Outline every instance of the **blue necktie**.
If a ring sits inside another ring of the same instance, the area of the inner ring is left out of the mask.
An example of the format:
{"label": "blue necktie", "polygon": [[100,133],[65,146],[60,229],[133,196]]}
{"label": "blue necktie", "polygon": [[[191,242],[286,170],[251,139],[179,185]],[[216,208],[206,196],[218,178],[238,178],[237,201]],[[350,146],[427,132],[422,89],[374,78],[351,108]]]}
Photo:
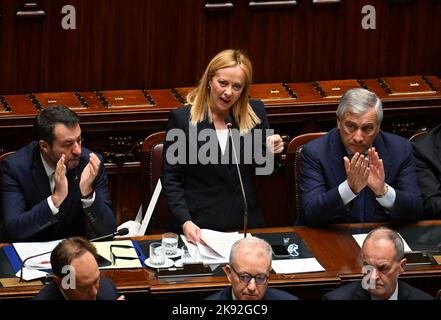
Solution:
{"label": "blue necktie", "polygon": [[354,209],[357,210],[357,211],[353,214],[357,216],[360,223],[361,223],[365,222],[365,193],[366,193],[364,188],[357,197],[356,199],[357,201]]}

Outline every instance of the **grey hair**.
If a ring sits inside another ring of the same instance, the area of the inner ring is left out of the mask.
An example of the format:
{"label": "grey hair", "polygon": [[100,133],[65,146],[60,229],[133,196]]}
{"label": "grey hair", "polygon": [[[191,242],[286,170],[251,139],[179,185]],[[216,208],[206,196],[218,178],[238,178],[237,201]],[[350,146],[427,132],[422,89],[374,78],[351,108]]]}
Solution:
{"label": "grey hair", "polygon": [[252,252],[257,253],[257,248],[262,248],[265,254],[268,256],[270,264],[271,266],[273,252],[271,247],[269,243],[262,239],[255,237],[249,237],[238,240],[232,246],[230,253],[229,260],[229,264],[236,267],[236,252],[241,248],[245,248],[249,250],[248,252]]}
{"label": "grey hair", "polygon": [[375,240],[384,239],[391,241],[394,245],[395,249],[395,257],[396,261],[401,261],[404,257],[404,244],[402,239],[397,232],[386,227],[379,227],[370,231],[365,239],[363,243],[363,249],[365,244],[370,238],[374,238]]}
{"label": "grey hair", "polygon": [[376,113],[377,117],[377,123],[381,124],[383,117],[383,108],[382,103],[379,97],[374,93],[365,89],[361,88],[352,88],[347,91],[342,97],[340,101],[339,105],[337,109],[337,115],[339,120],[343,119],[345,112],[348,111],[355,114],[361,115],[367,112],[371,108],[375,108]]}

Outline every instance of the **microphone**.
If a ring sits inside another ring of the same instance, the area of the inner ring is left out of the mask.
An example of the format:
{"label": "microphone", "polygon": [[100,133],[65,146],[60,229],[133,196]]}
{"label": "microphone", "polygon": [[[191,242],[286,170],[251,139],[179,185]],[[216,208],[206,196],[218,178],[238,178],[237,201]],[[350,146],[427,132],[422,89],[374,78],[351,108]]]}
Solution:
{"label": "microphone", "polygon": [[128,234],[129,233],[129,229],[127,228],[122,228],[113,233],[88,240],[91,242],[96,241],[110,240],[114,238],[116,236],[123,236]]}
{"label": "microphone", "polygon": [[246,238],[247,231],[248,215],[248,209],[246,196],[241,176],[241,173],[234,143],[231,130],[232,126],[232,118],[230,114],[228,114],[225,118],[225,122],[227,126],[230,139],[232,145],[233,155],[236,163],[236,167],[238,175],[242,193],[244,205],[244,219],[243,224],[244,238]]}
{"label": "microphone", "polygon": [[[128,228],[121,228],[121,229],[111,234],[106,235],[89,240],[90,242],[95,241],[109,240],[114,238],[116,236],[120,236],[127,235],[129,232]],[[26,262],[34,258],[48,254],[52,253],[52,249],[51,251],[49,251],[30,256],[23,260],[22,265],[20,271],[20,277],[19,282],[23,282],[23,270],[26,266]],[[101,263],[101,261],[98,261],[99,266]],[[102,256],[98,255],[98,259]]]}
{"label": "microphone", "polygon": [[23,270],[26,266],[26,262],[31,259],[48,254],[49,254],[53,251],[52,250],[50,251],[41,253],[31,256],[30,256],[23,260],[22,265],[20,271],[20,276],[19,281],[20,283],[24,282],[23,275]]}

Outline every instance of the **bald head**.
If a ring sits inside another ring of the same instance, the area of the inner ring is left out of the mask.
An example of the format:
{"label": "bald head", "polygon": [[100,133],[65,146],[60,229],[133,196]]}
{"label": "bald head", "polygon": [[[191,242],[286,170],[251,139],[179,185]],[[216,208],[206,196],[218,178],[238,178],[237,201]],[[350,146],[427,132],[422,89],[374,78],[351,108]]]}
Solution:
{"label": "bald head", "polygon": [[236,266],[238,256],[243,257],[248,257],[257,258],[261,259],[265,257],[268,262],[268,267],[272,266],[271,265],[272,259],[272,251],[271,247],[268,242],[262,239],[255,237],[249,237],[236,241],[232,246],[229,259],[229,263],[234,266]]}
{"label": "bald head", "polygon": [[375,245],[375,244],[383,246],[391,245],[395,253],[395,260],[399,261],[404,258],[404,244],[401,238],[398,233],[386,227],[378,227],[380,228],[373,229],[367,236],[363,243],[362,250],[363,255],[366,247]]}

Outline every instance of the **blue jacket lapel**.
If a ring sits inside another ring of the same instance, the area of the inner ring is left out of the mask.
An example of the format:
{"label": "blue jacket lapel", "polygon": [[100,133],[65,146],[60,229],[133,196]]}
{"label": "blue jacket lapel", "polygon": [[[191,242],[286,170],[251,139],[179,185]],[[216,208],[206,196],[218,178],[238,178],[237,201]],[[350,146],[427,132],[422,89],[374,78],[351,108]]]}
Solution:
{"label": "blue jacket lapel", "polygon": [[46,174],[40,155],[40,151],[38,145],[36,145],[33,152],[32,167],[31,171],[32,173],[32,178],[36,187],[39,192],[41,198],[48,197],[51,193],[49,180]]}

